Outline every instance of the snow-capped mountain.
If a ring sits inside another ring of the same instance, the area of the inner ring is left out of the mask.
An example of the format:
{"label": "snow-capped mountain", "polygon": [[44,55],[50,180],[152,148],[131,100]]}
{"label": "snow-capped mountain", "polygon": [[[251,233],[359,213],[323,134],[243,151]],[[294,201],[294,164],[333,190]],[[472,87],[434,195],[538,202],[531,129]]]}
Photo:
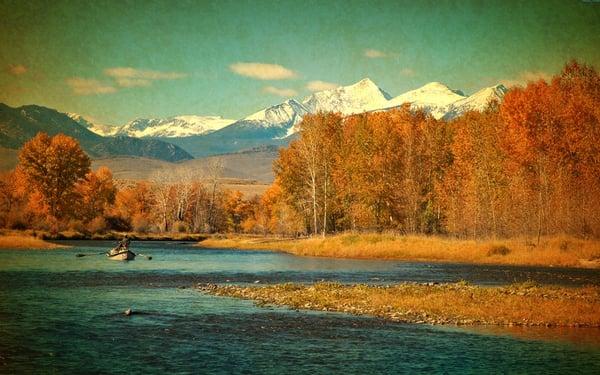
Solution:
{"label": "snow-capped mountain", "polygon": [[255,113],[239,121],[239,123],[242,123],[246,126],[285,127],[297,124],[308,111],[304,105],[293,99],[290,99],[280,104],[269,107]]}
{"label": "snow-capped mountain", "polygon": [[383,111],[392,109],[408,103],[415,109],[422,109],[436,118],[449,120],[459,116],[470,110],[483,110],[493,99],[501,102],[507,90],[503,85],[497,85],[483,89],[468,97],[459,90],[454,90],[439,82],[431,82],[419,88],[392,97],[367,77],[354,84],[314,93],[299,101],[295,99],[289,99],[283,102],[263,109],[236,121],[216,116],[179,116],[163,119],[137,119],[119,127],[106,127],[94,124],[75,114],[69,115],[75,120],[94,132],[103,135],[125,135],[138,138],[154,137],[165,138],[196,156],[203,156],[238,151],[262,145],[286,145],[298,130],[297,126],[306,114],[321,112],[338,112],[345,115],[374,111]]}
{"label": "snow-capped mountain", "polygon": [[69,117],[79,124],[85,127],[92,132],[102,136],[113,136],[119,129],[119,127],[115,126],[99,124],[93,123],[76,113],[66,113]]}
{"label": "snow-capped mountain", "polygon": [[203,135],[213,132],[233,123],[236,120],[225,119],[219,116],[205,116],[184,115],[163,119],[150,119],[138,118],[120,127],[114,134],[117,135],[125,135],[139,138],[150,137],[185,137],[195,135]]}
{"label": "snow-capped mountain", "polygon": [[412,108],[424,110],[437,119],[444,117],[448,110],[448,106],[455,102],[466,98],[462,91],[458,90],[453,90],[441,83],[437,82],[431,82],[417,89],[409,91],[395,97],[388,101],[386,105],[375,109],[386,109],[400,106],[405,103],[410,103]]}
{"label": "snow-capped mountain", "polygon": [[366,78],[352,85],[339,87],[335,89],[317,92],[305,98],[302,103],[310,113],[323,112],[337,112],[346,115],[361,113],[374,108],[383,108],[392,96],[380,88],[369,78]]}
{"label": "snow-capped mountain", "polygon": [[508,90],[504,85],[500,84],[482,89],[470,96],[452,103],[448,106],[447,111],[443,118],[449,120],[460,116],[468,111],[474,110],[477,111],[483,111],[492,101],[496,101],[499,103],[503,100],[504,96]]}

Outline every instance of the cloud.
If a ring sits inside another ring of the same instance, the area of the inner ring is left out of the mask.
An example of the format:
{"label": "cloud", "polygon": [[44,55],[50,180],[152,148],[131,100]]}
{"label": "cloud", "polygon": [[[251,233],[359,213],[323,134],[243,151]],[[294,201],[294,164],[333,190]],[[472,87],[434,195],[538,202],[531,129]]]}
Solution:
{"label": "cloud", "polygon": [[239,75],[262,80],[280,80],[293,78],[297,77],[298,74],[294,71],[277,64],[255,63],[247,63],[239,62],[230,65],[229,67],[231,71]]}
{"label": "cloud", "polygon": [[6,72],[10,74],[10,75],[17,76],[25,74],[28,70],[27,67],[21,64],[9,64],[6,68]]}
{"label": "cloud", "polygon": [[116,83],[121,87],[146,87],[150,86],[152,82],[151,81],[146,79],[128,78],[115,78]]}
{"label": "cloud", "polygon": [[112,68],[104,69],[104,74],[114,79],[119,87],[146,87],[151,85],[153,80],[170,80],[181,79],[187,77],[187,74],[178,72],[165,72],[150,70],[143,70],[130,67],[116,67]]}
{"label": "cloud", "polygon": [[306,85],[306,88],[311,91],[315,92],[334,89],[340,86],[339,85],[339,84],[328,82],[317,80],[313,81],[309,81]]}
{"label": "cloud", "polygon": [[400,71],[400,73],[401,75],[407,77],[411,77],[415,75],[415,71],[413,69],[409,68],[405,68]]}
{"label": "cloud", "polygon": [[388,56],[388,54],[382,51],[374,49],[367,49],[365,50],[364,51],[364,56],[368,58],[383,58]]}
{"label": "cloud", "polygon": [[109,68],[104,70],[105,75],[115,78],[145,79],[146,80],[168,80],[179,79],[187,77],[187,74],[178,72],[165,72],[150,70],[142,70],[134,68],[128,67],[115,67],[113,68]]}
{"label": "cloud", "polygon": [[288,88],[279,88],[272,86],[267,86],[262,89],[263,92],[283,97],[292,97],[297,95],[298,93],[296,90]]}
{"label": "cloud", "polygon": [[82,78],[78,77],[74,77],[66,80],[67,83],[71,88],[75,94],[80,95],[85,95],[106,94],[113,93],[118,90],[113,86],[100,81],[99,80]]}
{"label": "cloud", "polygon": [[541,71],[524,71],[520,73],[514,78],[510,79],[499,80],[501,81],[499,82],[508,87],[521,86],[525,85],[530,82],[534,82],[538,81],[542,79],[546,81],[550,81],[552,79],[552,75],[548,73]]}

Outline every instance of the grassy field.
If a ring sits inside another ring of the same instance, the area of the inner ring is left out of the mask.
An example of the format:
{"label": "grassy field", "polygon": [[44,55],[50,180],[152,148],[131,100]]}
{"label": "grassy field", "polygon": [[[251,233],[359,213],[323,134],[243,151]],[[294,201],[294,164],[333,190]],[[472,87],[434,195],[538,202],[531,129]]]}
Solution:
{"label": "grassy field", "polygon": [[524,283],[501,287],[487,287],[473,286],[466,283],[438,284],[427,284],[405,283],[389,286],[345,285],[334,283],[318,283],[313,285],[295,284],[285,284],[262,286],[206,285],[198,287],[201,291],[213,295],[255,300],[260,305],[270,305],[287,306],[291,308],[324,311],[332,311],[374,316],[400,322],[452,325],[558,326],[565,327],[600,327],[600,287],[596,286],[577,288],[567,288],[544,286],[538,286],[532,283]]}
{"label": "grassy field", "polygon": [[283,251],[297,255],[365,259],[386,259],[496,264],[556,266],[600,268],[600,241],[586,240],[563,236],[549,237],[543,238],[539,245],[534,244],[532,240],[522,238],[505,240],[462,240],[444,237],[428,236],[406,236],[394,234],[349,234],[299,239],[288,239],[234,236],[213,236],[199,243],[200,247],[216,248],[261,249]]}

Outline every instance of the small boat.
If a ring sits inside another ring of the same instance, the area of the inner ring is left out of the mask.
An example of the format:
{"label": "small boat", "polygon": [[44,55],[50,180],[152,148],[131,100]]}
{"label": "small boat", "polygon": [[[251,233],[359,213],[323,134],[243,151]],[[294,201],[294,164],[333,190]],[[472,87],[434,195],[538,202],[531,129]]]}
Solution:
{"label": "small boat", "polygon": [[112,260],[134,260],[136,255],[136,254],[131,251],[127,248],[119,247],[117,247],[106,253],[107,257]]}

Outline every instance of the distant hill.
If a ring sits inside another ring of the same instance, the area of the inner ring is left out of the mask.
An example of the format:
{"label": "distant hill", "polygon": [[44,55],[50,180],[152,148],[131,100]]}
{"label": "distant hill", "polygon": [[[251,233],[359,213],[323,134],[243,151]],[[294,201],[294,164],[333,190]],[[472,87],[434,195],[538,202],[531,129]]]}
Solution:
{"label": "distant hill", "polygon": [[140,156],[170,161],[177,161],[193,159],[191,155],[176,145],[156,139],[143,139],[127,137],[103,137],[94,133],[71,118],[67,114],[59,112],[53,109],[35,105],[30,105],[14,108],[0,103],[0,146],[11,149],[18,149],[39,132],[45,132],[50,135],[61,133],[77,139],[84,150],[92,157],[131,156]]}
{"label": "distant hill", "polygon": [[[158,174],[167,175],[177,172],[189,173],[198,178],[209,177],[209,166],[218,159],[224,167],[220,175],[224,179],[254,181],[260,184],[270,184],[274,178],[272,166],[273,162],[278,156],[277,147],[261,147],[255,149],[234,153],[217,155],[174,163],[137,157],[123,157],[94,159],[92,165],[94,169],[102,166],[106,166],[111,169],[115,178],[126,180],[153,180]],[[177,178],[177,174],[173,174],[173,178]]]}

